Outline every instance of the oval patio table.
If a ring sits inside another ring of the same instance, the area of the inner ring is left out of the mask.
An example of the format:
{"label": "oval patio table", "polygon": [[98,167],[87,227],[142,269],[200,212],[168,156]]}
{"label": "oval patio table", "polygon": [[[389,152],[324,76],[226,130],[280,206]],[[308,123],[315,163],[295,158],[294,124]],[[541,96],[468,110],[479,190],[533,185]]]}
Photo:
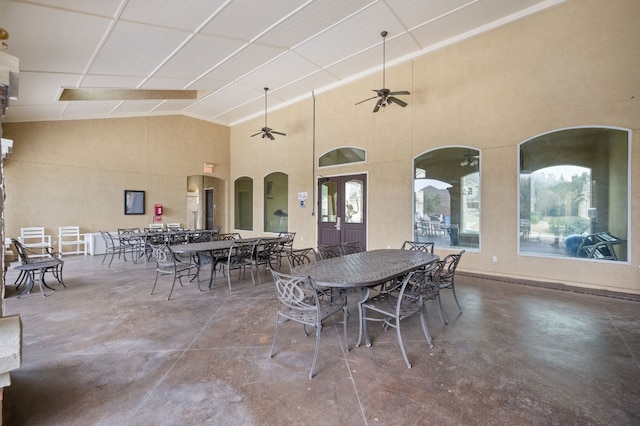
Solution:
{"label": "oval patio table", "polygon": [[302,276],[310,276],[319,286],[345,288],[365,288],[375,286],[423,267],[439,260],[438,255],[411,250],[389,249],[381,249],[356,253],[297,266],[291,269],[291,275]]}
{"label": "oval patio table", "polygon": [[300,276],[309,276],[320,286],[325,287],[347,289],[360,289],[360,302],[368,298],[370,288],[403,276],[407,273],[417,270],[439,260],[439,256],[434,254],[411,250],[389,249],[382,249],[356,253],[297,266],[291,269],[291,275]]}

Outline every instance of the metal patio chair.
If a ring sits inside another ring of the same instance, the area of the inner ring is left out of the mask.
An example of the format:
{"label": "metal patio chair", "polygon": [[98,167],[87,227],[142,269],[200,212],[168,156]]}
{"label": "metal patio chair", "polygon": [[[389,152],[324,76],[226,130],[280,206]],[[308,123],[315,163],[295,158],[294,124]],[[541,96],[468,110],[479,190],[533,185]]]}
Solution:
{"label": "metal patio chair", "polygon": [[194,278],[198,278],[198,288],[203,291],[200,287],[199,280],[199,265],[188,261],[182,261],[177,258],[171,249],[167,244],[161,244],[152,246],[152,255],[156,262],[156,275],[151,292],[152,296],[154,292],[160,275],[171,275],[173,279],[169,295],[167,300],[170,300],[177,280],[183,287],[182,278],[187,277],[190,281]]}
{"label": "metal patio chair", "polygon": [[[457,297],[455,289],[455,273],[462,255],[466,252],[463,250],[457,254],[449,254],[439,262],[443,263],[441,272],[438,278],[439,290],[451,290],[453,294],[455,302],[458,308],[460,313],[462,313],[462,309]],[[442,319],[445,324],[448,324],[448,319],[444,311],[440,298],[438,298],[438,301]]]}
{"label": "metal patio chair", "polygon": [[433,254],[434,250],[435,242],[427,242],[409,241],[405,241],[401,247],[402,250],[411,250],[420,251]]}
{"label": "metal patio chair", "polygon": [[311,277],[296,277],[271,270],[277,294],[277,318],[273,341],[269,356],[273,358],[280,324],[289,321],[302,323],[304,332],[307,336],[307,326],[315,328],[316,339],[314,355],[309,375],[309,379],[313,378],[318,354],[321,333],[324,321],[330,317],[342,311],[343,315],[343,325],[344,343],[343,350],[347,352],[346,346],[347,326],[347,310],[345,301],[340,299],[335,301],[324,300],[318,296],[318,288]]}
{"label": "metal patio chair", "polygon": [[[424,300],[435,298],[438,291],[437,285],[437,278],[442,266],[435,262],[424,269],[412,272],[405,276],[401,283],[398,291],[385,291],[368,298],[364,302],[359,302],[360,318],[359,336],[357,346],[361,344],[363,335],[365,336],[367,348],[371,346],[368,327],[368,321],[382,322],[385,329],[389,327],[395,328],[399,346],[404,360],[408,368],[411,368],[405,349],[402,337],[401,322],[415,315],[419,315],[423,332],[430,349],[433,345],[426,323]],[[371,316],[376,312],[378,316]]]}

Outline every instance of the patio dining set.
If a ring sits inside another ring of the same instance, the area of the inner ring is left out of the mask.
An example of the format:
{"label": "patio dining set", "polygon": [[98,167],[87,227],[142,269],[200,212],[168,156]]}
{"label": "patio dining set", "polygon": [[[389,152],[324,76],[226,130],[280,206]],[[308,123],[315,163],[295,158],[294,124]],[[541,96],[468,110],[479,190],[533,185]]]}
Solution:
{"label": "patio dining set", "polygon": [[[296,232],[282,232],[275,236],[244,238],[238,233],[220,233],[219,229],[211,230],[161,230],[129,228],[119,229],[117,233],[102,232],[106,247],[102,265],[109,256],[108,268],[116,258],[137,263],[154,261],[156,274],[151,292],[153,296],[161,276],[169,276],[173,279],[167,300],[172,298],[176,284],[184,285],[183,280],[196,281],[200,292],[214,289],[218,270],[226,277],[229,291],[233,291],[232,274],[237,273],[239,279],[244,278],[246,268],[250,270],[252,283],[256,286],[255,271],[259,285],[262,281],[259,268],[269,271],[276,290],[277,300],[277,319],[269,357],[276,355],[276,344],[281,325],[287,322],[301,323],[306,336],[308,327],[315,329],[316,342],[309,378],[314,378],[319,349],[321,332],[327,320],[337,314],[342,314],[342,347],[348,353],[347,324],[349,317],[347,297],[357,296],[359,328],[357,345],[373,346],[368,323],[381,322],[384,329],[395,329],[404,362],[411,367],[402,336],[403,322],[417,315],[429,349],[434,346],[426,324],[425,303],[430,300],[437,301],[441,320],[446,325],[449,321],[441,302],[441,290],[451,290],[460,314],[462,309],[455,290],[455,272],[464,251],[447,255],[442,259],[434,252],[434,242],[405,241],[399,249],[364,250],[355,242],[344,242],[336,245],[301,248],[293,248]],[[45,283],[45,273],[51,273],[61,285],[65,286],[62,276],[63,262],[60,255],[50,251],[47,257],[35,259],[18,240],[12,241],[21,258],[20,274],[16,281],[16,286],[25,285],[19,297],[29,293],[37,282],[44,296],[44,288],[54,289]],[[210,278],[206,289],[200,285],[200,272],[204,265],[210,265]],[[283,265],[288,266],[288,273],[283,272]]]}
{"label": "patio dining set", "polygon": [[[283,232],[276,236],[243,239],[239,233],[222,234],[213,232],[179,233],[132,232],[128,230],[121,233],[120,241],[140,241],[136,253],[152,257],[158,266],[151,294],[155,292],[160,276],[170,275],[173,279],[167,300],[172,297],[177,282],[183,285],[183,280],[196,281],[200,291],[212,290],[215,286],[217,271],[221,270],[227,280],[229,291],[233,290],[232,273],[237,272],[239,278],[244,278],[246,268],[250,270],[252,283],[256,286],[255,271],[260,285],[260,266],[271,273],[277,296],[277,319],[270,355],[275,356],[277,339],[281,324],[288,322],[301,323],[306,336],[308,327],[315,329],[316,342],[309,378],[314,376],[319,349],[321,332],[326,321],[336,314],[342,313],[343,349],[348,353],[347,324],[349,317],[347,298],[354,294],[357,298],[359,329],[357,347],[364,343],[369,348],[372,344],[369,329],[369,322],[381,322],[384,329],[395,329],[404,362],[411,367],[402,336],[402,323],[417,315],[428,346],[433,347],[425,318],[426,301],[437,300],[441,321],[447,325],[449,321],[441,301],[440,290],[451,290],[460,313],[462,309],[455,291],[455,272],[464,251],[447,255],[442,259],[434,253],[435,242],[405,241],[401,248],[365,251],[355,242],[344,242],[336,245],[301,248],[293,248],[295,232]],[[209,285],[204,289],[200,284],[200,270],[206,264],[210,265]],[[282,269],[284,258],[289,270],[286,274]]]}

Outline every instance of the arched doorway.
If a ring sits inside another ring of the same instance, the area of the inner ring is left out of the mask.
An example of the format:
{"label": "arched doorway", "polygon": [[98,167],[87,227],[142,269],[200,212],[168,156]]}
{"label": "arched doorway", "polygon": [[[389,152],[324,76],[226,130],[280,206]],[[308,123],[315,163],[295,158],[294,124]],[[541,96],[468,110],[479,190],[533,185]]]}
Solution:
{"label": "arched doorway", "polygon": [[224,180],[215,177],[202,175],[194,175],[187,178],[187,204],[186,221],[188,229],[212,229],[215,227],[225,228],[226,220],[226,194]]}

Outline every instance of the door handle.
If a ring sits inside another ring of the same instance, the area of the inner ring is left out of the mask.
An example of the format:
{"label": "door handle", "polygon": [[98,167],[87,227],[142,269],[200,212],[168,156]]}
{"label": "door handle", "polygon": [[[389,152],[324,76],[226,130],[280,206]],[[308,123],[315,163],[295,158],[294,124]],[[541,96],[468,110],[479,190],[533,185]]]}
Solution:
{"label": "door handle", "polygon": [[337,217],[335,226],[336,230],[340,230],[341,228],[341,217]]}

